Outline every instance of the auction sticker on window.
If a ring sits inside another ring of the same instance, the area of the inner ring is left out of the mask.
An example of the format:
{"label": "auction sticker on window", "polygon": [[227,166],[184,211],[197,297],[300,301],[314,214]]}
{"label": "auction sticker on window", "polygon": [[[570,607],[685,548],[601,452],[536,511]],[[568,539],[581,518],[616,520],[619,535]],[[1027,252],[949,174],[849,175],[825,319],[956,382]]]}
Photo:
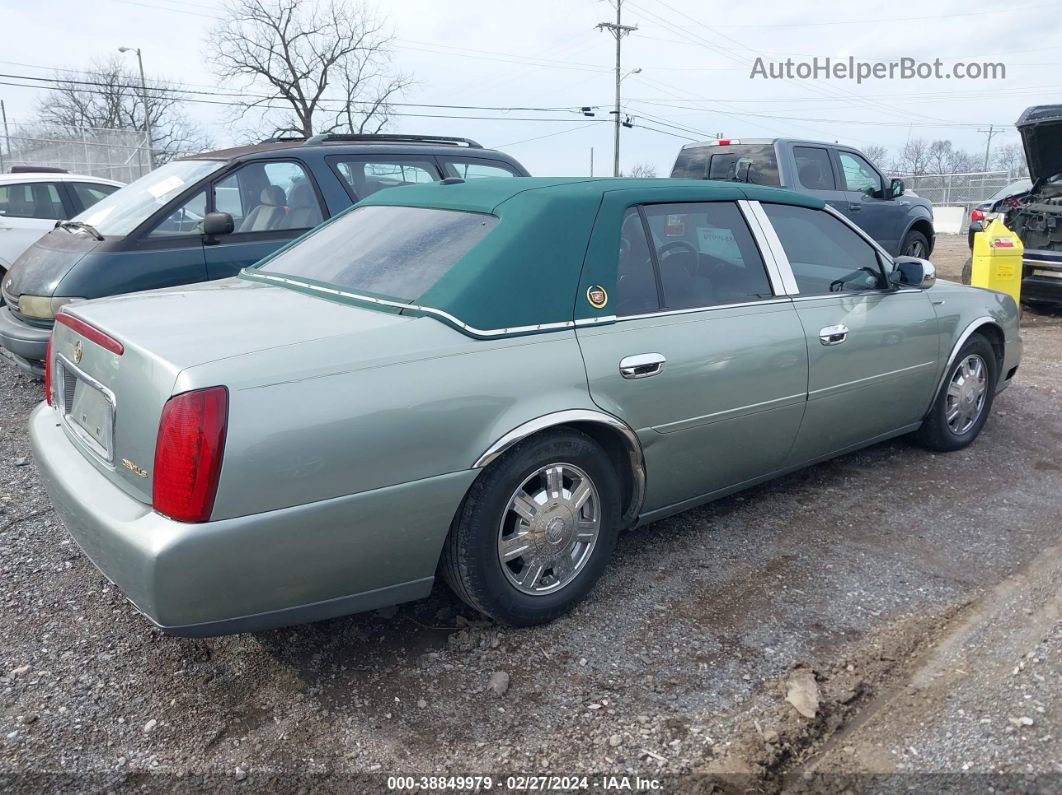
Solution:
{"label": "auction sticker on window", "polygon": [[744,261],[734,235],[730,229],[711,226],[700,226],[696,228],[700,253],[739,263]]}

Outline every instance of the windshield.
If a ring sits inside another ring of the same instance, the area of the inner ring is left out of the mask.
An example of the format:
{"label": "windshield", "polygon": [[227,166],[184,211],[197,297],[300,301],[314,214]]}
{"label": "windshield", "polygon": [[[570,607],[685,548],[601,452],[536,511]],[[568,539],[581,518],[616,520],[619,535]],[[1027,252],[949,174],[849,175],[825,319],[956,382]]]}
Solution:
{"label": "windshield", "polygon": [[386,296],[405,302],[413,301],[429,289],[499,222],[495,216],[472,212],[399,206],[366,206],[357,208],[327,224],[260,266],[259,271],[313,279],[357,292]]}
{"label": "windshield", "polygon": [[103,235],[126,235],[175,196],[207,175],[224,165],[224,161],[210,160],[182,160],[168,163],[118,190],[75,217],[74,220],[89,224]]}

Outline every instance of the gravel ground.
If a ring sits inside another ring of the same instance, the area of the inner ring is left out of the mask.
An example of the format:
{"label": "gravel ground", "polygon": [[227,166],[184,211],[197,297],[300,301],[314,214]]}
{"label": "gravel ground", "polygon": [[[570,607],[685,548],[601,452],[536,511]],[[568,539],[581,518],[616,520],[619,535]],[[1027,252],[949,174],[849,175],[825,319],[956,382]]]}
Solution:
{"label": "gravel ground", "polygon": [[[481,621],[440,587],[427,600],[375,613],[271,632],[202,640],[170,638],[153,629],[84,558],[51,511],[35,471],[25,430],[28,415],[42,388],[0,361],[0,690],[0,785],[13,790],[233,789],[385,791],[384,774],[631,774],[665,778],[667,792],[747,786],[766,791],[847,771],[904,774],[969,771],[1050,774],[1062,786],[1059,752],[1059,627],[1049,619],[1058,599],[1057,545],[1062,541],[1062,400],[1062,315],[1024,315],[1025,362],[976,444],[961,453],[936,456],[897,439],[625,535],[596,592],[570,615],[546,627],[513,631]],[[804,719],[784,700],[793,671],[812,671],[822,697],[814,719]],[[941,240],[935,257],[942,276],[956,277],[967,252],[962,238]],[[910,681],[930,682],[931,700],[909,694]],[[968,671],[966,678],[932,674],[954,668]],[[1014,627],[1012,643],[997,629]]]}

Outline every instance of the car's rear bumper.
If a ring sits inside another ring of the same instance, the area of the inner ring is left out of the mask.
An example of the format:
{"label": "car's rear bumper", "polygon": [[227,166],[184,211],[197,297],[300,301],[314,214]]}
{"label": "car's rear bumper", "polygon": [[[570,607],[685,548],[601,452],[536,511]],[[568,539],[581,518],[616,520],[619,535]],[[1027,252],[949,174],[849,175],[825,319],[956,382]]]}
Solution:
{"label": "car's rear bumper", "polygon": [[197,524],[182,523],[165,518],[112,483],[80,454],[59,424],[55,411],[44,403],[31,414],[30,429],[35,458],[53,505],[74,539],[99,570],[118,587],[150,620],[171,634],[204,636],[255,630],[324,619],[421,598],[430,591],[438,558],[452,518],[477,471],[463,471],[349,496],[264,513]]}
{"label": "car's rear bumper", "polygon": [[7,305],[0,306],[0,346],[8,357],[21,368],[38,376],[43,375],[43,363],[51,330],[27,325],[14,316]]}

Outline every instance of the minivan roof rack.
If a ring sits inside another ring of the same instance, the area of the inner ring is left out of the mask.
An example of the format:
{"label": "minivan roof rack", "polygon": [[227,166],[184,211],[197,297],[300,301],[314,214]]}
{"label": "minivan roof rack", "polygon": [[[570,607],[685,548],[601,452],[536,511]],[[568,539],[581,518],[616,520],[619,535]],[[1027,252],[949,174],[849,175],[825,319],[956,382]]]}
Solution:
{"label": "minivan roof rack", "polygon": [[328,142],[393,143],[391,142],[410,142],[430,144],[458,145],[464,145],[471,148],[483,148],[481,144],[469,138],[430,135],[394,134],[364,134],[326,133],[305,138],[305,145],[313,145]]}

